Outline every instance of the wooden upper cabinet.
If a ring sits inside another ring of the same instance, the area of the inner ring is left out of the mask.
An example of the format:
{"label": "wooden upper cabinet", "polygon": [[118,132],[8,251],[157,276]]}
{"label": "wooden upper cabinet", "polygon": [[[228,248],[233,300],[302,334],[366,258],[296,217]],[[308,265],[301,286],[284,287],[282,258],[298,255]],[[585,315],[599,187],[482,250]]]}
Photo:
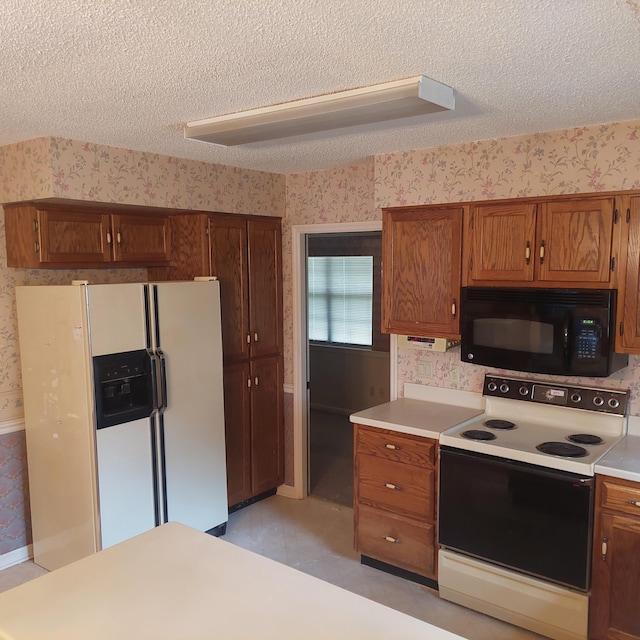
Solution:
{"label": "wooden upper cabinet", "polygon": [[230,215],[220,215],[209,217],[209,242],[211,274],[216,276],[220,282],[222,317],[222,337],[225,364],[248,358],[250,345],[248,280],[247,275],[247,223],[243,217]]}
{"label": "wooden upper cabinet", "polygon": [[382,332],[421,336],[457,337],[459,333],[459,296],[461,274],[463,206],[450,207],[420,207],[383,209],[383,241]]}
{"label": "wooden upper cabinet", "polygon": [[537,236],[538,255],[537,266],[537,280],[547,282],[571,282],[580,284],[593,283],[606,287],[610,284],[612,276],[612,242],[614,222],[614,198],[594,199],[547,202],[541,205],[538,215]]}
{"label": "wooden upper cabinet", "polygon": [[211,274],[218,277],[221,287],[223,350],[226,364],[244,359],[279,354],[282,350],[282,293],[281,222],[279,218],[263,218],[222,214],[209,217],[209,235]]}
{"label": "wooden upper cabinet", "polygon": [[474,207],[471,220],[472,244],[470,262],[471,281],[532,281],[534,277],[534,262],[533,258],[536,217],[536,204],[513,204],[504,205],[486,205]]}
{"label": "wooden upper cabinet", "polygon": [[251,334],[251,357],[258,357],[280,353],[283,348],[282,321],[282,299],[281,225],[280,220],[260,219],[252,219],[247,222],[248,252],[250,328]]}
{"label": "wooden upper cabinet", "polygon": [[621,208],[622,216],[622,247],[627,247],[622,253],[621,267],[622,273],[618,298],[617,313],[618,325],[616,333],[616,350],[622,352],[640,354],[640,205],[640,196],[634,196],[625,199]]}
{"label": "wooden upper cabinet", "polygon": [[524,203],[514,202],[476,205],[472,208],[469,225],[470,235],[469,250],[468,285],[522,286],[533,285],[539,286],[610,287],[615,285],[614,259],[617,236],[614,240],[615,218],[614,197],[598,198],[567,198]]}
{"label": "wooden upper cabinet", "polygon": [[22,203],[14,205],[5,205],[5,217],[8,266],[32,268],[128,266],[144,266],[168,264],[170,257],[170,235],[169,216],[155,213],[144,215],[111,212],[106,204],[103,210],[98,205],[90,207],[72,204]]}
{"label": "wooden upper cabinet", "polygon": [[114,262],[142,262],[146,263],[165,262],[169,260],[171,255],[170,232],[168,216],[151,216],[113,214],[112,218],[113,236],[113,248]]}

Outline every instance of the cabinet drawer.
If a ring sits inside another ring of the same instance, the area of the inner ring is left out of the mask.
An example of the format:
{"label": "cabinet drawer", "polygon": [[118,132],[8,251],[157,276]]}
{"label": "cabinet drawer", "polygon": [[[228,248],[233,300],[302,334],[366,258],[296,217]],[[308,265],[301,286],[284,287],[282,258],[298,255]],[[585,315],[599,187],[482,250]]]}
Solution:
{"label": "cabinet drawer", "polygon": [[426,466],[435,464],[436,446],[436,441],[428,438],[424,438],[382,429],[364,427],[356,424],[356,454],[366,454],[416,466]]}
{"label": "cabinet drawer", "polygon": [[420,523],[372,508],[360,505],[358,509],[358,533],[357,540],[359,552],[386,563],[426,576],[433,577],[435,572],[435,540],[434,525]]}
{"label": "cabinet drawer", "polygon": [[640,483],[606,477],[600,477],[600,496],[599,503],[602,508],[611,509],[640,517]]}
{"label": "cabinet drawer", "polygon": [[433,522],[435,510],[434,497],[434,469],[402,464],[368,455],[359,455],[357,461],[357,473],[358,483],[357,492],[358,500],[373,504],[397,512],[408,514],[426,522]]}

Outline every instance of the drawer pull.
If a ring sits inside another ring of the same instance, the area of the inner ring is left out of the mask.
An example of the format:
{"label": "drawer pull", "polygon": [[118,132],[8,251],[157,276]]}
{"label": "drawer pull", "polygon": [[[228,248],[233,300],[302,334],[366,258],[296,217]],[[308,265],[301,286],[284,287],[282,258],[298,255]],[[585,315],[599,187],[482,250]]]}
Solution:
{"label": "drawer pull", "polygon": [[384,540],[391,543],[398,543],[398,539],[388,535],[383,537]]}
{"label": "drawer pull", "polygon": [[400,490],[400,487],[394,484],[390,483],[384,483],[384,487],[386,487],[386,488],[398,491]]}
{"label": "drawer pull", "polygon": [[636,500],[632,500],[630,499],[626,502],[628,502],[628,504],[638,507],[640,507],[640,501]]}
{"label": "drawer pull", "polygon": [[397,446],[389,443],[387,444],[385,444],[385,448],[392,450],[400,450],[400,447]]}

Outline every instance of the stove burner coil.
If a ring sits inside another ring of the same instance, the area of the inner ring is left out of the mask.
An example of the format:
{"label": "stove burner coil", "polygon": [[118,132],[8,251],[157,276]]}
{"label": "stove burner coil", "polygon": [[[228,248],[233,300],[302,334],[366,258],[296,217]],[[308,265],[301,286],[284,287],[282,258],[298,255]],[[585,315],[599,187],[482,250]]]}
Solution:
{"label": "stove burner coil", "polygon": [[483,422],[483,425],[490,428],[501,430],[510,430],[516,428],[516,425],[512,422],[506,420],[496,419],[490,419]]}
{"label": "stove burner coil", "polygon": [[496,439],[496,435],[492,433],[486,431],[478,430],[468,430],[461,433],[462,436],[469,439],[476,440],[487,441]]}
{"label": "stove burner coil", "polygon": [[542,452],[550,455],[573,458],[588,456],[587,450],[579,446],[565,442],[545,442],[536,446],[536,449]]}
{"label": "stove burner coil", "polygon": [[603,443],[603,439],[597,435],[589,434],[573,434],[567,437],[568,440],[574,443],[588,445],[597,445]]}

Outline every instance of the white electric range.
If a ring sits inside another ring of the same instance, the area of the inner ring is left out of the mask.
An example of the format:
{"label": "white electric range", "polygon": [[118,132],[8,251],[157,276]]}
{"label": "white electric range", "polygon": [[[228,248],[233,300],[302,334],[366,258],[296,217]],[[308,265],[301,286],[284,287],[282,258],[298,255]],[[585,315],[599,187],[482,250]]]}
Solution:
{"label": "white electric range", "polygon": [[628,392],[624,391],[582,387],[496,376],[486,376],[483,391],[486,401],[486,408],[483,414],[442,432],[439,442],[443,445],[589,476],[593,476],[595,463],[626,435]]}

